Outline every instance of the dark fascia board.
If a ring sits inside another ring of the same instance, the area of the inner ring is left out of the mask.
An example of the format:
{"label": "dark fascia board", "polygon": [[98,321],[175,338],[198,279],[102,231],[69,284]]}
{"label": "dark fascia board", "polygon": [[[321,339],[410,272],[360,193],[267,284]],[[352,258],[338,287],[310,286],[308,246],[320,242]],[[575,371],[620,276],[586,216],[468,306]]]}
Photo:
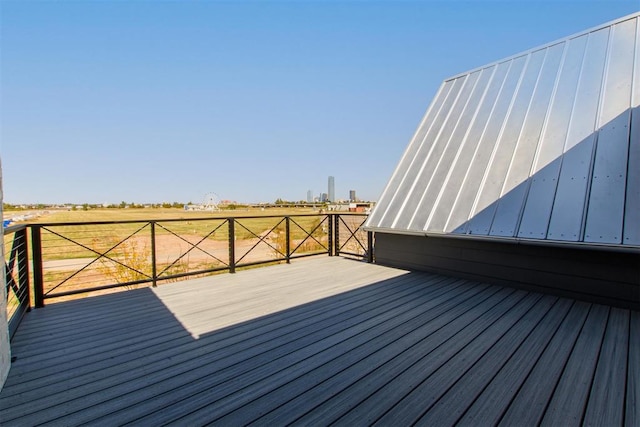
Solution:
{"label": "dark fascia board", "polygon": [[446,238],[466,240],[485,241],[536,246],[541,246],[590,250],[640,254],[640,246],[630,245],[619,245],[590,243],[548,240],[542,240],[519,238],[479,235],[444,233],[422,232],[375,227],[362,227],[367,232],[410,235],[417,236]]}

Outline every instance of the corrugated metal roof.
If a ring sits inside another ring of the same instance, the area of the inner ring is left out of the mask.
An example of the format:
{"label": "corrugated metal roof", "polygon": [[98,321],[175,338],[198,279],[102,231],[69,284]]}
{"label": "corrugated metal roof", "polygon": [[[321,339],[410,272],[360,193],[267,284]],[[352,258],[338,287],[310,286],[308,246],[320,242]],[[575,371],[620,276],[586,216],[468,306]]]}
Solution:
{"label": "corrugated metal roof", "polygon": [[640,61],[640,12],[613,22],[454,77],[444,81],[366,224],[369,230],[404,233],[464,235],[613,245],[640,246]]}

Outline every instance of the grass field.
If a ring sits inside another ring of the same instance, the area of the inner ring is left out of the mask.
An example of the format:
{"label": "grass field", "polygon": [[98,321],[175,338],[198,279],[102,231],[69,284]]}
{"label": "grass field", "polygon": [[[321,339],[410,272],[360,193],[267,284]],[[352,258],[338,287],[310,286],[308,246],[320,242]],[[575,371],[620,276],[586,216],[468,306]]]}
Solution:
{"label": "grass field", "polygon": [[[187,211],[177,208],[137,208],[135,209],[99,209],[79,210],[50,210],[37,212],[38,216],[34,222],[48,223],[110,221],[118,221],[133,220],[137,221],[148,220],[184,219],[203,218],[218,218],[248,216],[276,216],[320,213],[317,209],[307,208],[256,208],[229,210],[225,210],[217,212]],[[4,216],[21,215],[24,211],[4,211]]]}

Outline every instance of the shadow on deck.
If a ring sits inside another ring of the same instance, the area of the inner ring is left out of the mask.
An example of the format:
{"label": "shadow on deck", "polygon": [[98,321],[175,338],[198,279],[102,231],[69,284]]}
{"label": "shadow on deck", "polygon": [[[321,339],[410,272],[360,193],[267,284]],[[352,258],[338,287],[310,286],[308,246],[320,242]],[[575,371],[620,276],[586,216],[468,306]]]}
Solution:
{"label": "shadow on deck", "polygon": [[410,272],[339,258],[322,257],[276,266],[51,305],[28,313],[11,345],[15,360],[0,398],[0,418],[2,425],[32,425],[49,422],[61,425],[167,424],[192,425],[296,424],[387,425],[449,425],[453,424],[566,425],[589,423],[604,425],[639,425],[640,375],[640,312],[626,310],[420,272]]}

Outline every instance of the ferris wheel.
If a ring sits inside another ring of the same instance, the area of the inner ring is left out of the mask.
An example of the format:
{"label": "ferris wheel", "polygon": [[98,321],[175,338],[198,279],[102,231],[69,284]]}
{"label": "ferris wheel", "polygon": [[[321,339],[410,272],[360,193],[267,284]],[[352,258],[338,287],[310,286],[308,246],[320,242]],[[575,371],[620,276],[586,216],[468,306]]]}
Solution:
{"label": "ferris wheel", "polygon": [[217,194],[216,194],[212,192],[206,194],[201,205],[201,210],[208,211],[218,211],[219,209],[220,200]]}

